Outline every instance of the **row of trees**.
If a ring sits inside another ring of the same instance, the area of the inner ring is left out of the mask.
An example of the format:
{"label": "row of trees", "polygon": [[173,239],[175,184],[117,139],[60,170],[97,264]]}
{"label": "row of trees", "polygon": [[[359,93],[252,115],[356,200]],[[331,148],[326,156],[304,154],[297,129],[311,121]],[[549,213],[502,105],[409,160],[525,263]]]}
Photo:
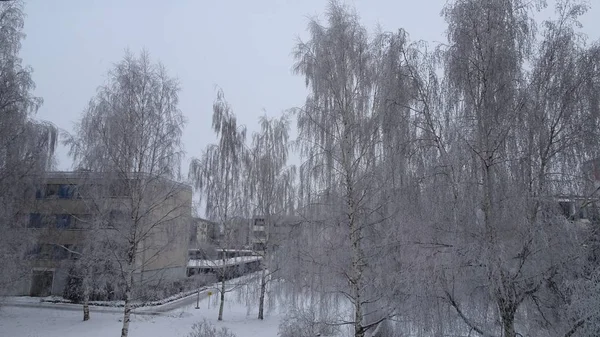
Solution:
{"label": "row of trees", "polygon": [[[295,203],[295,167],[287,165],[289,146],[289,122],[286,115],[276,118],[269,118],[265,116],[260,118],[260,131],[253,134],[251,145],[246,145],[246,128],[237,124],[237,120],[231,108],[224,98],[224,93],[220,91],[213,106],[213,118],[212,127],[217,136],[217,144],[208,145],[200,158],[193,159],[190,165],[189,177],[204,199],[206,216],[220,225],[223,236],[220,244],[223,249],[244,245],[248,242],[240,242],[237,232],[249,226],[247,219],[251,216],[263,218],[266,237],[262,238],[263,248],[260,252],[262,260],[258,318],[264,319],[264,303],[267,286],[273,272],[277,270],[272,254],[274,241],[270,238],[270,231],[275,225],[275,220],[285,215],[293,214]],[[220,303],[218,319],[222,321],[226,289],[226,278],[221,274]],[[223,250],[222,259],[225,264],[225,255]]]}
{"label": "row of trees", "polygon": [[369,34],[356,13],[335,1],[329,3],[325,22],[310,20],[308,41],[300,41],[294,50],[295,72],[304,77],[309,91],[305,106],[296,110],[299,147],[304,160],[299,172],[298,211],[307,222],[303,234],[293,236],[309,242],[289,242],[291,270],[304,270],[304,274],[290,273],[287,280],[297,288],[310,287],[319,293],[343,295],[351,305],[353,316],[330,321],[329,325],[350,325],[356,337],[383,323],[397,332],[441,336],[472,333],[484,336],[598,335],[597,263],[594,255],[597,224],[582,227],[564,220],[558,206],[558,196],[588,196],[580,207],[593,204],[597,194],[584,170],[585,163],[598,157],[600,49],[597,44],[588,45],[577,20],[588,8],[577,1],[557,1],[556,19],[544,21],[540,27],[532,17],[541,2],[514,0],[455,0],[446,5],[442,12],[447,24],[447,44],[432,47],[422,42],[411,42],[406,31]]}
{"label": "row of trees", "polygon": [[[206,198],[208,215],[226,224],[230,218],[258,215],[266,217],[267,229],[274,214],[294,214],[305,220],[271,261],[267,246],[262,286],[268,269],[287,280],[286,291],[300,293],[308,287],[317,294],[322,307],[330,294],[342,295],[351,304],[353,316],[331,320],[328,310],[320,310],[329,326],[350,325],[356,337],[385,322],[399,330],[409,330],[422,335],[445,335],[462,331],[491,336],[595,334],[597,311],[575,302],[583,296],[588,307],[597,304],[593,290],[598,271],[594,256],[596,228],[576,226],[565,220],[559,206],[559,196],[584,196],[588,199],[576,207],[590,206],[597,195],[584,171],[584,164],[598,157],[598,95],[600,54],[597,44],[587,45],[577,20],[588,8],[582,3],[560,0],[556,5],[556,19],[544,21],[540,31],[532,15],[543,4],[512,0],[459,1],[448,4],[442,12],[448,24],[448,44],[433,47],[421,42],[411,42],[406,31],[369,33],[354,12],[334,0],[328,7],[326,24],[311,19],[308,28],[310,40],[299,42],[294,51],[294,71],[304,77],[310,93],[303,107],[292,110],[297,118],[298,138],[294,144],[304,160],[296,180],[294,168],[285,169],[287,134],[275,132],[284,121],[264,121],[250,146],[245,143],[245,132],[220,94],[215,105],[213,123],[220,144],[208,147],[204,156],[191,164],[191,177]],[[260,138],[276,140],[272,143],[260,143]]]}
{"label": "row of trees", "polygon": [[[249,138],[220,91],[213,106],[213,128],[218,140],[190,163],[189,178],[202,197],[208,219],[220,223],[224,248],[231,244],[242,219],[257,215],[265,219],[263,263],[258,284],[259,318],[264,317],[264,303],[269,282],[275,275],[285,280],[281,288],[301,311],[306,288],[319,310],[312,317],[325,327],[350,326],[354,336],[361,337],[371,330],[439,336],[470,332],[485,336],[569,336],[598,334],[598,274],[595,227],[575,225],[561,216],[556,196],[586,196],[582,209],[598,197],[583,172],[584,164],[598,157],[600,95],[600,46],[588,43],[579,32],[578,17],[587,11],[584,3],[568,0],[556,1],[556,18],[539,25],[532,17],[543,1],[505,0],[456,0],[446,5],[442,13],[448,24],[446,45],[432,46],[410,40],[406,31],[369,33],[354,11],[335,1],[329,2],[325,24],[313,18],[308,25],[309,39],[296,44],[294,71],[305,79],[309,92],[305,105],[290,112],[296,119],[298,140],[290,142],[290,115],[260,119],[260,129]],[[179,171],[183,152],[180,140],[185,121],[178,107],[178,82],[144,53],[137,57],[129,54],[110,71],[107,82],[91,100],[73,134],[64,136],[76,167],[105,174],[104,182],[116,182],[128,200],[118,207],[127,214],[125,223],[107,232],[101,224],[105,217],[104,192],[90,190],[89,202],[99,210],[92,223],[105,240],[90,240],[79,260],[85,298],[99,258],[114,263],[125,297],[122,335],[127,337],[132,296],[140,270],[139,251],[161,256],[161,249],[145,246],[153,230],[178,219],[149,217],[154,209],[171,207],[173,216],[186,206],[173,201],[179,187],[166,191],[155,186],[156,179],[182,180]],[[32,96],[31,70],[21,66],[18,54],[23,18],[21,2],[8,2],[0,6],[0,97],[2,150],[0,154],[0,183],[9,193],[2,194],[2,226],[9,227],[25,203],[16,191],[35,187],[32,178],[50,168],[58,130],[51,125],[30,119],[41,100]],[[273,229],[283,216],[294,215],[303,220],[275,250]],[[1,245],[3,269],[16,268],[21,252],[11,239]],[[352,314],[333,318],[326,305],[348,305]],[[291,149],[297,149],[304,162],[298,169],[287,164]],[[220,286],[219,320],[223,318],[226,284]]]}
{"label": "row of trees", "polygon": [[109,283],[125,299],[122,336],[128,335],[133,296],[144,291],[141,287],[158,281],[143,279],[162,276],[144,271],[148,266],[163,258],[167,250],[174,249],[182,251],[180,262],[185,263],[189,230],[191,189],[180,183],[180,164],[183,154],[181,135],[185,121],[178,107],[179,84],[160,63],[153,63],[145,52],[136,57],[129,53],[109,71],[107,81],[90,101],[71,135],[65,132],[62,136],[77,169],[77,191],[69,192],[82,198],[77,202],[85,206],[72,215],[77,223],[86,228],[85,235],[78,243],[78,249],[61,244],[60,231],[19,229],[27,226],[28,213],[35,207],[31,200],[43,183],[44,174],[53,167],[53,155],[60,132],[50,123],[36,121],[33,116],[43,101],[32,94],[34,87],[31,68],[22,67],[19,55],[24,18],[22,1],[0,2],[0,162],[0,184],[5,192],[0,198],[0,249],[1,263],[0,290],[4,292],[20,282],[31,278],[30,266],[25,257],[38,239],[54,244],[77,257],[69,269],[71,279],[77,280],[78,295],[84,303],[84,320],[89,319],[88,300],[99,283]]}
{"label": "row of trees", "polygon": [[3,233],[0,238],[0,269],[4,271],[0,276],[0,293],[22,279],[26,274],[19,262],[22,257],[22,232],[10,230],[21,220],[19,216],[27,194],[22,192],[31,191],[35,176],[52,167],[54,151],[57,145],[58,129],[50,123],[34,119],[35,114],[42,103],[42,99],[32,94],[35,84],[32,78],[32,69],[22,65],[19,53],[23,36],[22,30],[24,23],[22,2],[0,3],[0,150],[0,187],[4,192],[0,198],[0,231]]}

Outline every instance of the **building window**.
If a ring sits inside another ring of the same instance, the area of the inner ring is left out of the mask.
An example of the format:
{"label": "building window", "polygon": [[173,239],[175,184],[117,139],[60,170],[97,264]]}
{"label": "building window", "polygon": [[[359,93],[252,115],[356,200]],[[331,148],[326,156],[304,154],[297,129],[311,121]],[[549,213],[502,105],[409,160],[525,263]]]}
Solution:
{"label": "building window", "polygon": [[32,246],[27,253],[27,255],[29,258],[38,257],[41,251],[41,246],[40,244],[36,244]]}
{"label": "building window", "polygon": [[109,214],[109,217],[107,227],[110,228],[114,228],[116,225],[125,223],[127,218],[125,212],[120,210],[111,210]]}
{"label": "building window", "polygon": [[58,191],[58,195],[60,199],[71,199],[75,196],[76,192],[76,185],[70,184],[60,184],[59,187]]}
{"label": "building window", "polygon": [[54,247],[53,256],[53,260],[64,260],[69,258],[70,254],[69,250],[70,250],[72,245],[53,245]]}
{"label": "building window", "polygon": [[77,214],[71,216],[71,228],[74,229],[83,229],[90,228],[92,224],[93,218],[91,214]]}
{"label": "building window", "polygon": [[50,199],[54,198],[58,198],[59,188],[60,190],[60,185],[56,184],[47,184],[45,188],[45,198],[50,198]]}
{"label": "building window", "polygon": [[565,201],[563,202],[559,202],[559,205],[563,216],[570,220],[572,220],[575,212],[574,202]]}
{"label": "building window", "polygon": [[71,252],[73,245],[69,244],[62,245],[56,244],[52,244],[44,243],[42,244],[37,244],[30,250],[29,255],[35,259],[44,260],[63,260],[67,259],[72,258]]}
{"label": "building window", "polygon": [[121,181],[110,184],[109,189],[109,193],[111,197],[119,198],[122,197],[126,197],[130,196],[129,190],[128,192],[129,187],[128,183]]}
{"label": "building window", "polygon": [[56,228],[59,229],[66,229],[70,228],[71,222],[71,215],[67,214],[57,214],[56,217]]}
{"label": "building window", "polygon": [[51,199],[65,199],[80,198],[80,196],[77,192],[77,185],[73,184],[47,184],[44,191],[38,190],[36,193],[36,198],[41,199],[42,195],[46,198]]}
{"label": "building window", "polygon": [[599,209],[593,204],[587,206],[587,210],[588,218],[590,221],[596,222],[600,220],[600,216]]}
{"label": "building window", "polygon": [[74,245],[65,245],[71,250],[69,253],[69,259],[76,260],[80,258],[82,254],[82,250],[80,246]]}
{"label": "building window", "polygon": [[42,228],[44,224],[42,215],[38,213],[30,213],[29,218],[28,228]]}
{"label": "building window", "polygon": [[37,254],[36,258],[44,260],[49,260],[53,258],[54,249],[54,245],[48,244],[38,244],[36,248],[34,250]]}

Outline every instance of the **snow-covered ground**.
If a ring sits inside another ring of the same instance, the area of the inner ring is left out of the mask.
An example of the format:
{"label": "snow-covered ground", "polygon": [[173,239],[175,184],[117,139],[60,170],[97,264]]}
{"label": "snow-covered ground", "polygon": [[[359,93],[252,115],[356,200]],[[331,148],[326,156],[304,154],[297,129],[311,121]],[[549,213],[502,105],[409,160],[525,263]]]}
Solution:
{"label": "snow-covered ground", "polygon": [[[218,327],[227,327],[239,337],[253,336],[276,337],[279,321],[283,315],[278,309],[272,308],[265,315],[265,319],[261,321],[256,318],[257,305],[247,309],[246,304],[237,302],[238,294],[231,292],[226,295],[224,318],[222,322],[217,322],[218,306],[218,300],[216,295],[211,296],[209,305],[209,299],[204,299],[200,302],[199,309],[195,309],[195,304],[186,306],[157,316],[141,315],[133,315],[130,327],[130,337],[142,337],[187,336],[193,324],[205,318]],[[120,334],[122,314],[109,312],[93,313],[90,321],[82,322],[82,312],[78,311],[12,307],[0,307],[0,337],[73,337],[86,336],[93,337],[116,336]]]}

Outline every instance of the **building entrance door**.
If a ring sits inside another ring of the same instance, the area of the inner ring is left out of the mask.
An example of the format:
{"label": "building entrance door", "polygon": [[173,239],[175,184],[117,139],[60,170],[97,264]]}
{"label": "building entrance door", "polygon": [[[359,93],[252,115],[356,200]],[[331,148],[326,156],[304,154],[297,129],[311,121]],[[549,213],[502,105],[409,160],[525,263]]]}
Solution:
{"label": "building entrance door", "polygon": [[30,291],[30,296],[39,297],[45,297],[51,295],[54,273],[53,271],[38,271],[34,270],[32,277],[32,283]]}

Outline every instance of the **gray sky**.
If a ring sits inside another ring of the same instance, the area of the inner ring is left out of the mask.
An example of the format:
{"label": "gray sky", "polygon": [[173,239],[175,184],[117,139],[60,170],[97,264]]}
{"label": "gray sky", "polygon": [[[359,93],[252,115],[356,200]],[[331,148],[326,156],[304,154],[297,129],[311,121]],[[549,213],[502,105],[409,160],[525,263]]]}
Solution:
{"label": "gray sky", "polygon": [[[25,39],[22,50],[24,64],[32,66],[37,87],[35,94],[44,98],[44,104],[38,114],[38,118],[50,121],[69,132],[97,87],[104,83],[107,71],[124,56],[125,47],[136,53],[146,47],[153,59],[163,62],[171,74],[178,77],[181,85],[180,106],[188,121],[183,139],[188,157],[183,164],[185,172],[191,156],[199,156],[203,148],[215,139],[210,127],[216,85],[222,88],[239,119],[251,131],[256,130],[258,117],[265,112],[272,117],[289,108],[302,105],[306,95],[303,79],[291,73],[293,60],[290,54],[297,37],[306,38],[307,16],[322,14],[328,0],[169,0],[29,0],[26,6]],[[406,29],[413,40],[444,41],[445,24],[439,13],[447,0],[348,0],[359,12],[363,23],[371,30],[379,24],[386,30]],[[592,20],[600,17],[600,0],[589,0],[593,7],[582,19],[585,33],[593,40],[600,38],[600,22]],[[58,169],[66,170],[71,168],[71,162],[62,146],[58,153]],[[547,10],[541,17],[549,15]]]}

